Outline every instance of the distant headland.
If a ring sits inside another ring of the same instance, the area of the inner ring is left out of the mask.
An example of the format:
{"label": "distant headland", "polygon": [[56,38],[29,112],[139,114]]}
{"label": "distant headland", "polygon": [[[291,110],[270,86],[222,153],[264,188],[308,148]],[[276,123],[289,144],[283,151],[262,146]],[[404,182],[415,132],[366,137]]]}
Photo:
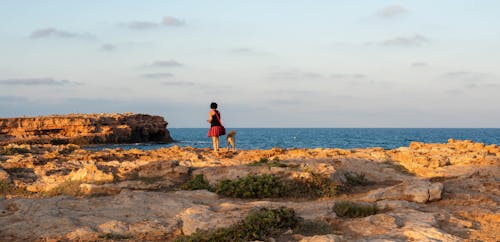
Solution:
{"label": "distant headland", "polygon": [[0,144],[15,143],[46,144],[100,144],[123,143],[146,142],[171,142],[172,139],[167,128],[167,123],[163,117],[144,114],[125,113],[119,114],[114,113],[108,114],[76,114],[29,117],[4,118],[0,119]]}

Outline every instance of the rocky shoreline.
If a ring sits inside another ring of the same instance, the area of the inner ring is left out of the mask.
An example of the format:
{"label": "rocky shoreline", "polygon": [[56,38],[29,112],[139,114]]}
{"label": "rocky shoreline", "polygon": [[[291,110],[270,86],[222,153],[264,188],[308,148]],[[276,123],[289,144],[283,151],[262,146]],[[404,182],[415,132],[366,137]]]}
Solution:
{"label": "rocky shoreline", "polygon": [[18,143],[43,144],[99,144],[122,143],[151,142],[173,142],[167,129],[167,123],[163,117],[144,114],[124,113],[122,114],[74,114],[31,117],[3,118],[0,119],[0,144]]}
{"label": "rocky shoreline", "polygon": [[[139,150],[107,149],[100,151],[85,150],[74,144],[61,145],[39,144],[11,144],[0,147],[0,177],[2,197],[0,201],[0,238],[10,241],[138,241],[204,241],[180,236],[201,236],[200,231],[207,232],[233,226],[254,210],[263,208],[276,209],[282,207],[292,209],[301,222],[292,228],[274,231],[259,240],[274,241],[496,241],[500,238],[500,150],[499,146],[463,141],[450,140],[445,144],[413,143],[409,146],[391,150],[377,148],[355,149],[287,149],[224,151],[215,156],[210,149],[172,147],[149,151]],[[348,201],[357,204],[375,206],[372,214],[357,209],[353,218],[342,216],[341,210],[335,208],[340,201]]]}

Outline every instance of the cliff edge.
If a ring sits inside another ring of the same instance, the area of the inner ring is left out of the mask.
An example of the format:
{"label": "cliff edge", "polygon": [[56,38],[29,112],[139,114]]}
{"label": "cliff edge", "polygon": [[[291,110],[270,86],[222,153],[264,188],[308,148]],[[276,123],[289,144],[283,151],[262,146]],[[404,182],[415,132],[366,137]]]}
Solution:
{"label": "cliff edge", "polygon": [[124,114],[76,114],[30,117],[4,118],[0,119],[0,144],[13,143],[28,143],[32,144],[39,143],[64,144],[68,143],[81,144],[127,143],[142,142],[171,142],[172,139],[167,129],[167,123],[163,117],[144,114],[122,113]]}

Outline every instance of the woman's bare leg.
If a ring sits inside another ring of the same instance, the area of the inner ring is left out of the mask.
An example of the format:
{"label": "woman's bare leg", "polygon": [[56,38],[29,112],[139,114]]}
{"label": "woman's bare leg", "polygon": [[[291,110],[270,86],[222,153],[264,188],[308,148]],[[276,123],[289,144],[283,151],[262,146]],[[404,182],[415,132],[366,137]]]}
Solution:
{"label": "woman's bare leg", "polygon": [[217,137],[213,137],[212,135],[212,146],[214,151],[216,151],[216,141]]}
{"label": "woman's bare leg", "polygon": [[219,148],[219,137],[215,137],[215,148],[216,146],[215,151],[218,152]]}
{"label": "woman's bare leg", "polygon": [[212,137],[212,143],[214,152],[218,152],[219,148],[219,137]]}

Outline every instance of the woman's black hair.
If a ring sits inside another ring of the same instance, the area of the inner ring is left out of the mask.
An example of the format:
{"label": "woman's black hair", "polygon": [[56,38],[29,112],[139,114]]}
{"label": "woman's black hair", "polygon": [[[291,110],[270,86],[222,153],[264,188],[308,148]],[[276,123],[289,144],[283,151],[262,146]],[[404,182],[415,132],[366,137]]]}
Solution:
{"label": "woman's black hair", "polygon": [[217,109],[218,106],[217,103],[213,102],[210,104],[210,108],[213,109]]}

